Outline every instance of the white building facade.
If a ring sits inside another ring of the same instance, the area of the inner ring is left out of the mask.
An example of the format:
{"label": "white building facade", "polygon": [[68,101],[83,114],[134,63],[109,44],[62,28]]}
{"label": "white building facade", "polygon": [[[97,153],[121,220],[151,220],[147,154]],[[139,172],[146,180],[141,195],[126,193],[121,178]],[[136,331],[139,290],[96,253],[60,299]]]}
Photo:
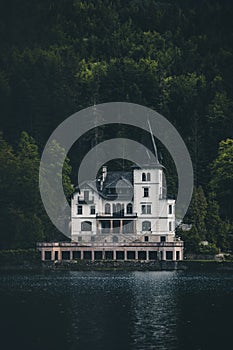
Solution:
{"label": "white building facade", "polygon": [[139,260],[183,260],[183,242],[175,237],[175,200],[171,199],[167,199],[165,179],[163,167],[160,163],[152,165],[146,165],[140,168],[135,166],[131,172],[108,172],[106,167],[103,167],[100,179],[96,181],[89,181],[76,188],[71,201],[71,238],[72,242],[85,251],[86,247],[91,247],[89,256],[95,261],[97,255],[95,252],[99,252],[99,258],[105,259],[105,251],[110,252],[108,256],[113,259],[127,259],[127,258]]}

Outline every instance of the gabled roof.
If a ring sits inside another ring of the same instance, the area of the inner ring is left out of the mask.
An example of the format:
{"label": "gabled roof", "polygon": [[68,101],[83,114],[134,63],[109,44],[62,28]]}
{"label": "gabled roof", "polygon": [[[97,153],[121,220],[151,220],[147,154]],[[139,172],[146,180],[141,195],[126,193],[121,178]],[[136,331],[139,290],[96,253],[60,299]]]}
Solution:
{"label": "gabled roof", "polygon": [[132,189],[132,185],[133,177],[132,172],[115,171],[111,171],[107,173],[107,175],[105,181],[104,181],[102,190],[100,189],[100,185],[98,181],[97,180],[87,181],[79,186],[76,186],[73,194],[80,191],[80,189],[86,186],[87,186],[91,189],[97,193],[102,197],[106,199],[109,198],[109,192],[108,194],[109,189],[122,188],[128,189]]}
{"label": "gabled roof", "polygon": [[108,172],[104,183],[103,190],[109,188],[115,188],[118,182],[119,183],[120,181],[120,187],[132,187],[132,173],[130,172],[117,171],[115,172]]}
{"label": "gabled roof", "polygon": [[74,192],[75,193],[80,191],[80,189],[85,187],[86,186],[93,190],[94,191],[98,193],[97,182],[96,180],[89,180],[91,181],[87,181],[80,185],[81,186],[76,186]]}

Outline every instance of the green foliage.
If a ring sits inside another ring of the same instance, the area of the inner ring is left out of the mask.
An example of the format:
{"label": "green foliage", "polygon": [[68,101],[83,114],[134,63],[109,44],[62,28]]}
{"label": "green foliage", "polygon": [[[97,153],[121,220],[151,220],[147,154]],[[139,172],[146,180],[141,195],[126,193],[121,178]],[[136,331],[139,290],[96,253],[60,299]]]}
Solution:
{"label": "green foliage", "polygon": [[204,253],[203,246],[200,245],[201,241],[207,241],[209,247],[216,247],[225,252],[232,250],[233,246],[232,224],[221,217],[219,205],[215,198],[215,192],[209,192],[207,200],[202,188],[200,187],[194,190],[193,197],[187,214],[184,221],[192,225],[191,231],[183,231],[178,228],[177,234],[186,242],[186,251],[189,253]]}
{"label": "green foliage", "polygon": [[185,253],[199,253],[199,245],[201,240],[198,232],[195,226],[194,226],[188,231],[183,231],[179,229],[178,228],[177,233],[185,243]]}
{"label": "green foliage", "polygon": [[[34,222],[35,237],[50,239],[57,237],[57,233],[48,220],[41,203],[38,188],[38,171],[40,152],[52,131],[69,115],[96,102],[125,101],[138,103],[157,110],[170,120],[182,136],[189,150],[193,162],[196,191],[185,221],[193,224],[192,232],[182,234],[187,242],[193,241],[193,249],[197,250],[199,241],[205,239],[224,250],[233,249],[232,168],[233,92],[232,86],[233,64],[232,29],[233,7],[230,1],[211,0],[200,3],[194,0],[161,1],[115,0],[63,0],[59,1],[21,0],[1,0],[0,5],[1,41],[0,64],[0,85],[1,129],[12,147],[0,136],[0,202],[1,206],[0,237],[0,247],[14,246],[16,236],[18,242],[34,240],[24,228]],[[96,143],[91,132],[78,143],[78,148],[73,147],[64,165],[62,177],[65,192],[68,197],[72,189],[70,177],[75,179],[77,166],[87,150],[88,146]],[[166,167],[169,195],[175,196],[177,182],[173,161],[164,153],[163,163]],[[117,135],[119,129],[106,127],[99,130],[98,142]],[[134,130],[125,133],[137,140],[148,139],[147,135]],[[55,143],[51,148],[53,154],[64,151]],[[70,176],[71,164],[74,171]],[[33,138],[23,131],[28,131]]]}
{"label": "green foliage", "polygon": [[218,155],[216,159],[212,164],[211,168],[212,172],[212,178],[210,182],[210,186],[211,190],[215,193],[216,198],[220,205],[220,211],[223,217],[228,220],[233,221],[233,206],[232,202],[233,188],[233,139],[228,138],[224,141],[221,141],[219,145]]}
{"label": "green foliage", "polygon": [[211,243],[210,243],[207,245],[200,244],[199,248],[199,252],[202,254],[209,255],[214,255],[218,253],[218,249],[215,244]]}
{"label": "green foliage", "polygon": [[15,250],[0,250],[0,266],[2,267],[6,266],[7,268],[10,266],[18,266],[26,264],[32,264],[39,265],[41,261],[40,257],[40,253],[38,250],[32,249],[19,249]]}
{"label": "green foliage", "polygon": [[188,223],[192,224],[194,230],[198,233],[200,240],[204,240],[206,236],[206,226],[205,222],[207,213],[207,201],[203,190],[201,186],[197,187],[199,188],[194,188],[194,190],[188,213],[185,219]]}
{"label": "green foliage", "polygon": [[[37,146],[34,139],[26,132],[22,132],[15,152],[0,135],[0,172],[1,176],[0,187],[1,209],[0,230],[0,248],[30,248],[35,246],[36,242],[46,240],[52,240],[56,237],[61,238],[60,234],[58,234],[48,218],[44,210],[39,191],[39,171],[40,157]],[[72,190],[70,179],[71,168],[69,164],[69,159],[67,158],[64,164],[62,177],[65,192],[69,198]],[[65,152],[56,142],[51,149],[51,154],[59,156],[59,152]],[[50,164],[50,168],[58,165]]]}

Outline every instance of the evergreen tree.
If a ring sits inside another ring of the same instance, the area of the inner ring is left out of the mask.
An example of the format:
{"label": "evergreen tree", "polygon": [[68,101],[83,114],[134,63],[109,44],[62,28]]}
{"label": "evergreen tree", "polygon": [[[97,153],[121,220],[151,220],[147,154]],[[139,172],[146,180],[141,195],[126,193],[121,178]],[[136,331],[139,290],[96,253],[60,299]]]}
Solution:
{"label": "evergreen tree", "polygon": [[205,222],[207,213],[207,201],[203,190],[201,186],[197,187],[199,188],[194,188],[193,194],[189,209],[187,214],[185,217],[184,221],[190,224],[192,224],[194,232],[199,236],[200,240],[205,240],[207,235],[206,226]]}
{"label": "evergreen tree", "polygon": [[223,219],[230,220],[228,221],[233,222],[233,204],[232,200],[233,188],[233,139],[228,138],[227,140],[220,142],[219,146],[218,155],[216,159],[212,164],[211,168],[212,172],[212,178],[210,182],[210,188],[215,194],[220,207],[220,213]]}

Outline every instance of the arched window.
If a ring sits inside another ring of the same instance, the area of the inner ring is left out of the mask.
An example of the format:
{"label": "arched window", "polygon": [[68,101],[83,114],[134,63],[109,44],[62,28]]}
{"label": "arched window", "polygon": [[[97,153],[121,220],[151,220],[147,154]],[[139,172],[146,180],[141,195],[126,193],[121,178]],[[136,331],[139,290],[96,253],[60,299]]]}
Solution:
{"label": "arched window", "polygon": [[151,222],[149,221],[143,221],[142,224],[142,231],[151,231]]}
{"label": "arched window", "polygon": [[105,214],[110,214],[111,212],[110,205],[111,204],[107,203],[105,205]]}
{"label": "arched window", "polygon": [[147,181],[151,181],[151,174],[149,173],[147,173]]}
{"label": "arched window", "polygon": [[144,173],[142,173],[142,181],[146,181],[146,174]]}
{"label": "arched window", "polygon": [[127,206],[127,214],[132,214],[133,210],[132,204],[130,202]]}
{"label": "arched window", "polygon": [[81,223],[81,231],[91,231],[92,229],[92,223],[89,221],[84,221],[82,222]]}
{"label": "arched window", "polygon": [[116,208],[117,215],[118,214],[120,214],[122,209],[122,207],[120,203],[117,203]]}

